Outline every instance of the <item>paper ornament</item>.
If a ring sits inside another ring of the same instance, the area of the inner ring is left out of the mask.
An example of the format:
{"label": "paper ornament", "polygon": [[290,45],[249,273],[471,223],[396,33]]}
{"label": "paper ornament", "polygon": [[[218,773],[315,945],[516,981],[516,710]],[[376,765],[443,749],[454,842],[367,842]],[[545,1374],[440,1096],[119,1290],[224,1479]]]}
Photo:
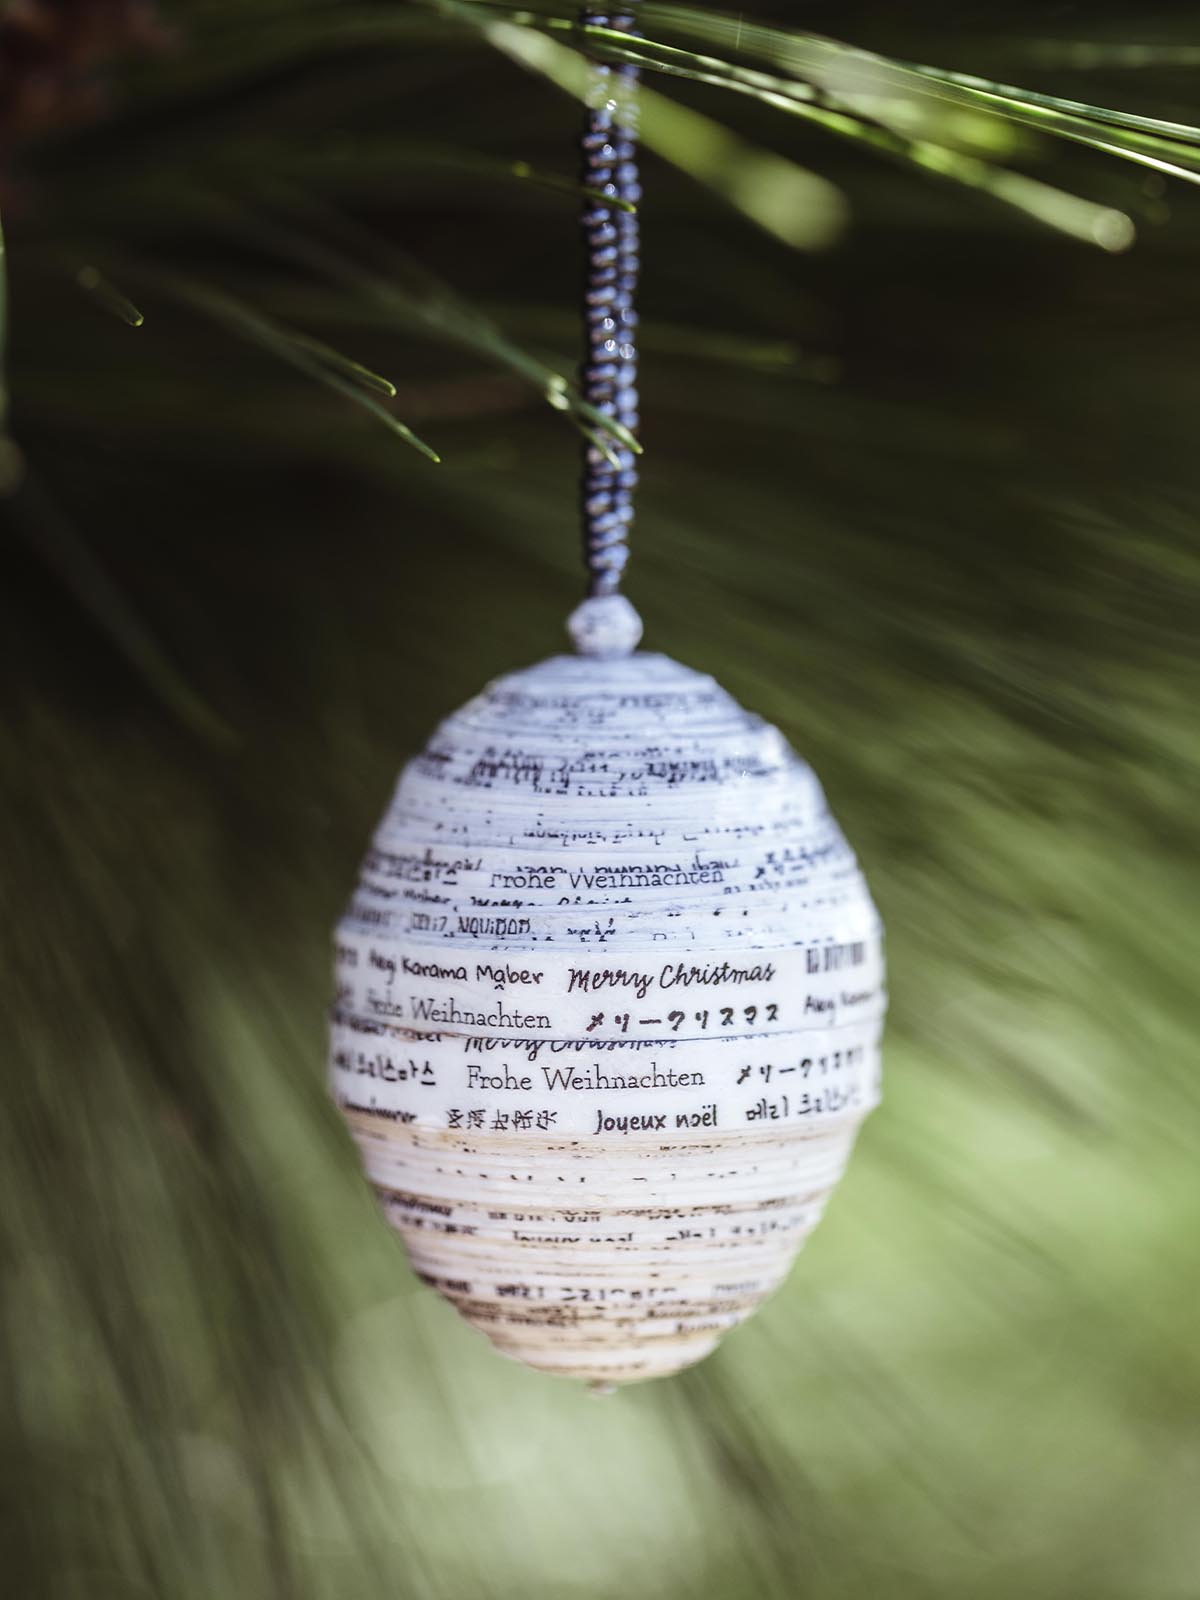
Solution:
{"label": "paper ornament", "polygon": [[542,1370],[608,1384],[664,1375],[699,1359],[779,1285],[841,1174],[863,1116],[877,1103],[884,995],[881,927],[860,871],[813,774],[774,728],[742,709],[711,679],[657,653],[614,654],[604,600],[589,602],[576,632],[597,654],[561,655],[501,678],[443,724],[402,775],[338,934],[332,1077],[335,1095],[362,1149],[366,1169],[419,1274],[504,1352]]}
{"label": "paper ornament", "polygon": [[[584,143],[588,274],[583,395],[613,433],[587,447],[582,512],[591,595],[570,619],[576,650],[499,678],[446,722],[402,773],[338,932],[331,1087],[361,1149],[366,1170],[419,1275],[506,1354],[541,1370],[607,1387],[671,1373],[700,1359],[780,1284],[842,1173],[863,1118],[877,1102],[885,999],[881,925],[860,871],[813,774],[776,729],[742,708],[710,678],[662,655],[637,650],[641,621],[617,588],[625,562],[635,480],[637,222],[594,195],[637,200],[629,69],[599,68]],[[631,17],[588,14],[611,29],[631,29]]]}

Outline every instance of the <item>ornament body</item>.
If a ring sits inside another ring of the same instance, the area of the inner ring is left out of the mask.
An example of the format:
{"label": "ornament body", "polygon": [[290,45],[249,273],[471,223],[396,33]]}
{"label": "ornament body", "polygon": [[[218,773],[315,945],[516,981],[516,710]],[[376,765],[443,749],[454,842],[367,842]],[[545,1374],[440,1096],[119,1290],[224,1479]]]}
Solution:
{"label": "ornament body", "polygon": [[606,1385],[662,1376],[697,1361],[779,1285],[842,1172],[863,1118],[878,1101],[884,986],[881,925],[854,856],[828,810],[818,781],[777,730],[743,709],[710,678],[655,653],[555,657],[500,679],[444,723],[402,774],[338,933],[331,1073],[333,1092],[359,1143],[367,1171],[419,1274],[507,1354],[545,1371]]}

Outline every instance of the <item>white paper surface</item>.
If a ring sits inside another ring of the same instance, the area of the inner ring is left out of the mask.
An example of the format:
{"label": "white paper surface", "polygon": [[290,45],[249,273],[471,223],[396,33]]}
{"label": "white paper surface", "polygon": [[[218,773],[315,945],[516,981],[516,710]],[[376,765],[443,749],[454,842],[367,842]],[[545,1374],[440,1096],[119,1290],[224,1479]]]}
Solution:
{"label": "white paper surface", "polygon": [[668,1372],[699,1358],[779,1282],[838,1179],[862,1117],[877,1103],[884,994],[882,931],[862,877],[814,776],[773,728],[743,710],[710,679],[656,654],[612,660],[560,656],[499,680],[444,723],[402,775],[338,933],[330,1079],[390,1218],[403,1234],[417,1269],[508,1353],[550,1371],[617,1383]]}

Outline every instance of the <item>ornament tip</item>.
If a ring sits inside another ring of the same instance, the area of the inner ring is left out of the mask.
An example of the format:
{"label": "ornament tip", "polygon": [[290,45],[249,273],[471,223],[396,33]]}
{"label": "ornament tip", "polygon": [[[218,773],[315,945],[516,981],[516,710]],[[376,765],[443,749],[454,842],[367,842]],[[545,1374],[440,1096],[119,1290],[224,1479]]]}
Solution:
{"label": "ornament tip", "polygon": [[578,654],[602,658],[616,658],[632,654],[642,636],[643,626],[640,616],[629,600],[619,593],[586,598],[571,614],[567,622],[567,630]]}

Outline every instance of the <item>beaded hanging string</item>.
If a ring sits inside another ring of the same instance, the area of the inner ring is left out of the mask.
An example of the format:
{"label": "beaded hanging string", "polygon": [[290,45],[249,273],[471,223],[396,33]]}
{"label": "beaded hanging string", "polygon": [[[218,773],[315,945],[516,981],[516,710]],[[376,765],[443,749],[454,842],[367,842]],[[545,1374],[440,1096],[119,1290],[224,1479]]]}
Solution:
{"label": "beaded hanging string", "polygon": [[[586,341],[581,376],[584,398],[636,435],[638,424],[636,313],[634,302],[639,270],[639,220],[637,212],[593,198],[598,193],[635,207],[640,199],[636,141],[635,66],[594,63],[582,140],[582,182],[589,192],[582,214],[586,267],[584,306]],[[584,551],[590,597],[617,594],[626,563],[637,475],[634,452],[617,441],[612,459],[590,441],[585,446],[581,489]],[[637,21],[629,9],[613,12],[583,9],[582,26],[597,26],[635,35]]]}

